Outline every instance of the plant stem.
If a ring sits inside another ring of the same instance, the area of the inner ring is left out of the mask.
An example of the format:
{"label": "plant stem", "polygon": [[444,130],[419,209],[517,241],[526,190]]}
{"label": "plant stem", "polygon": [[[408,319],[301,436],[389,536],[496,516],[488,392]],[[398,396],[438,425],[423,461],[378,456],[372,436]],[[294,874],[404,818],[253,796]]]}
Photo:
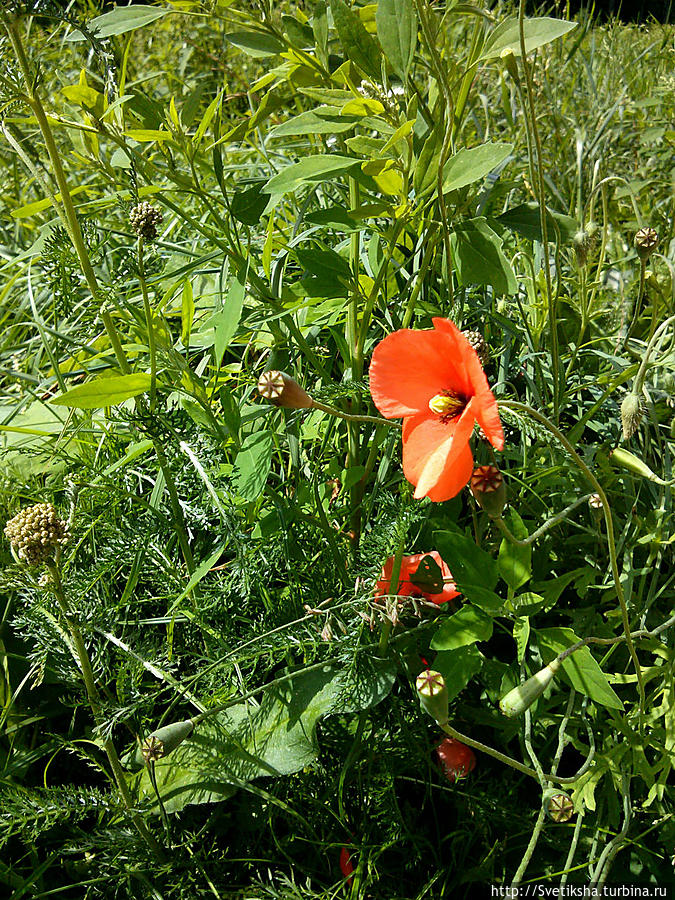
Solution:
{"label": "plant stem", "polygon": [[522,860],[514,876],[511,886],[512,891],[519,886],[523,876],[530,862],[542,831],[546,815],[543,800],[538,817],[532,832],[531,837]]}
{"label": "plant stem", "polygon": [[379,425],[386,425],[390,427],[399,428],[403,427],[399,423],[375,416],[351,414],[342,411],[313,399],[311,408],[315,408],[334,416],[344,419],[349,422],[364,422]]}
{"label": "plant stem", "polygon": [[138,276],[142,294],[148,335],[148,343],[150,358],[150,375],[151,379],[149,404],[150,412],[154,410],[156,399],[156,345],[153,321],[153,316],[149,296],[145,274],[144,259],[144,241],[142,235],[138,236],[137,247]]}
{"label": "plant stem", "polygon": [[[398,596],[401,567],[406,534],[403,534],[399,539],[393,561],[391,577],[389,583],[389,593]],[[378,648],[378,654],[383,657],[387,650],[393,626],[391,619],[387,618],[383,623]]]}
{"label": "plant stem", "polygon": [[563,510],[556,514],[545,522],[542,526],[526,538],[520,540],[514,536],[504,521],[501,515],[492,517],[492,519],[508,541],[517,546],[525,547],[530,545],[560,521],[564,519],[576,508],[589,500],[592,494],[587,494],[576,500]]}
{"label": "plant stem", "polygon": [[625,639],[636,672],[640,697],[640,706],[641,722],[645,709],[645,691],[641,668],[634,645],[632,640],[627,605],[620,577],[611,511],[606,494],[599,481],[565,436],[546,416],[525,404],[514,401],[502,401],[500,405],[526,414],[542,424],[559,442],[572,458],[581,472],[599,496],[601,501],[606,526],[608,550],[615,588],[620,606]]}
{"label": "plant stem", "polygon": [[[70,614],[65,596],[58,563],[50,563],[47,567],[51,575],[56,599],[71,636],[77,655],[90,707],[96,722],[100,723],[101,713],[100,695],[95,683],[93,672],[82,634],[77,624]],[[123,769],[111,738],[106,738],[102,743],[111,768],[124,805],[134,825],[142,838],[160,862],[164,862],[164,851],[150,831],[134,806]]]}

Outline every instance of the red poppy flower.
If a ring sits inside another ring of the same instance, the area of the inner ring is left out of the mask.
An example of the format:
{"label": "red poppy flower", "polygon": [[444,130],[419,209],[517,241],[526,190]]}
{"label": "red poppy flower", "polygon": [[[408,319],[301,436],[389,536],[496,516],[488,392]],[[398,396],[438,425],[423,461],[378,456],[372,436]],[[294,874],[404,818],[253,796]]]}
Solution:
{"label": "red poppy flower", "polygon": [[[437,551],[402,557],[398,588],[395,592],[391,588],[391,578],[393,570],[394,557],[390,557],[385,564],[376,585],[375,598],[394,593],[399,596],[423,597],[432,602],[439,605],[459,596],[456,586],[451,580],[452,576],[446,563],[442,559]],[[425,591],[420,585],[413,583],[410,576],[416,573],[422,561],[426,556],[431,556],[440,568],[443,576],[443,587],[440,593]]]}
{"label": "red poppy flower", "polygon": [[457,779],[465,776],[476,767],[476,758],[471,748],[452,738],[447,737],[436,747],[436,753],[444,773],[450,782],[454,783]]}
{"label": "red poppy flower", "polygon": [[416,487],[415,498],[427,496],[438,503],[454,496],[470,481],[474,464],[469,442],[476,421],[496,449],[502,450],[504,440],[497,405],[476,352],[458,328],[449,319],[433,318],[434,329],[417,331],[404,328],[389,335],[375,347],[370,368],[370,389],[375,404],[385,418],[403,417],[403,468],[405,476]]}
{"label": "red poppy flower", "polygon": [[354,866],[351,860],[351,856],[347,848],[343,846],[340,853],[339,862],[340,868],[343,875],[347,880],[350,885],[353,879],[352,877],[354,870]]}

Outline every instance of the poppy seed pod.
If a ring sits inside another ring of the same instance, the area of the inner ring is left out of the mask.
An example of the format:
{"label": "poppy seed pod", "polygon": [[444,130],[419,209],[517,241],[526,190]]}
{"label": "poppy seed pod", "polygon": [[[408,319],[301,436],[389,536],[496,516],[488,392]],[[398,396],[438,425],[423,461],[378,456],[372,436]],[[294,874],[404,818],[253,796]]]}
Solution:
{"label": "poppy seed pod", "polygon": [[416,678],[416,687],[421,706],[440,726],[448,723],[449,713],[449,703],[448,692],[445,680],[441,673],[427,668]]}
{"label": "poppy seed pod", "polygon": [[510,718],[518,716],[525,712],[544,692],[551,682],[559,669],[561,664],[558,658],[554,660],[523,683],[510,691],[500,700],[499,706],[502,713]]}
{"label": "poppy seed pod", "polygon": [[506,503],[506,489],[502,473],[495,465],[483,465],[475,468],[470,481],[470,489],[479,506],[483,509],[492,517],[500,516]]}
{"label": "poppy seed pod", "polygon": [[657,248],[659,240],[657,232],[652,227],[643,227],[636,232],[634,240],[634,245],[640,260],[646,261]]}
{"label": "poppy seed pod", "polygon": [[290,376],[280,370],[269,370],[260,376],[257,387],[261,396],[276,406],[297,409],[313,407],[313,401],[309,394]]}
{"label": "poppy seed pod", "polygon": [[568,821],[572,816],[574,812],[574,805],[572,799],[564,792],[557,788],[552,787],[543,792],[543,804],[546,815],[553,821],[557,823],[563,823]]}
{"label": "poppy seed pod", "polygon": [[170,754],[185,740],[190,737],[194,729],[194,722],[190,719],[161,727],[146,737],[141,746],[140,753],[143,762],[148,765]]}
{"label": "poppy seed pod", "polygon": [[634,435],[638,428],[643,417],[644,409],[641,397],[634,392],[630,392],[624,398],[621,405],[621,414],[622,430],[624,439],[628,440]]}

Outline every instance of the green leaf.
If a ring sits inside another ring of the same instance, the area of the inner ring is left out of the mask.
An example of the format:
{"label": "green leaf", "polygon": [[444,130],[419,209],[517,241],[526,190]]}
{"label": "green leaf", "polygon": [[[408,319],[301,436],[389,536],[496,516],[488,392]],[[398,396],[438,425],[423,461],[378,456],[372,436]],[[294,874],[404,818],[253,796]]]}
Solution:
{"label": "green leaf", "polygon": [[51,400],[51,404],[83,409],[96,409],[116,405],[126,400],[139,395],[150,389],[151,375],[143,373],[108,377],[104,375],[98,376],[85,383],[75,387],[65,393],[55,397]]}
{"label": "green leaf", "polygon": [[189,278],[183,283],[182,298],[181,323],[182,321],[181,338],[182,342],[185,347],[189,346],[191,330],[194,317],[195,308],[192,285]]}
{"label": "green leaf", "polygon": [[319,107],[318,109],[304,112],[277,126],[270,131],[269,138],[276,138],[309,134],[337,134],[352,130],[360,119],[358,115],[344,117],[336,107]]}
{"label": "green leaf", "polygon": [[[577,23],[546,17],[526,18],[524,22],[525,49],[528,54],[535,49],[553,41],[577,27]],[[517,17],[511,17],[499,24],[490,34],[485,43],[479,60],[488,60],[498,58],[503,50],[510,49],[517,58],[521,55],[519,24]]]}
{"label": "green leaf", "polygon": [[435,533],[435,545],[441,557],[449,567],[458,589],[465,593],[474,585],[492,592],[497,583],[498,573],[496,561],[487,553],[475,544],[473,540],[461,532],[457,531],[443,531]]}
{"label": "green leaf", "polygon": [[438,124],[427,136],[415,164],[413,176],[413,186],[416,194],[419,198],[436,189],[440,156],[444,135],[444,129]]}
{"label": "green leaf", "polygon": [[496,233],[489,227],[485,218],[481,217],[465,221],[455,226],[451,236],[451,244],[460,285],[492,285],[497,294],[516,294],[517,284],[513,269],[501,249],[502,241]]}
{"label": "green leaf", "polygon": [[264,187],[265,191],[271,195],[280,196],[295,190],[304,183],[317,183],[335,178],[360,166],[360,160],[334,154],[309,155],[298,162],[286,167],[268,180]]}
{"label": "green leaf", "polygon": [[[198,725],[190,738],[182,743],[173,753],[155,763],[155,774],[160,795],[167,812],[176,812],[191,804],[214,802],[231,797],[238,786],[256,778],[289,775],[313,763],[318,755],[316,726],[319,719],[332,713],[344,713],[373,707],[388,695],[394,683],[395,671],[392,663],[382,660],[351,674],[329,663],[317,670],[294,673],[292,678],[264,692],[259,706],[246,702],[237,704]],[[157,812],[156,796],[147,769],[130,778],[133,790]]]}
{"label": "green leaf", "polygon": [[294,251],[296,257],[303,269],[320,278],[327,278],[333,280],[351,280],[352,272],[348,261],[333,250],[321,250],[314,247],[305,249],[297,247]]}
{"label": "green leaf", "polygon": [[244,441],[236,457],[234,474],[236,491],[244,500],[251,501],[257,499],[263,491],[271,466],[271,460],[274,444],[272,434],[265,431],[250,433]]}
{"label": "green leaf", "polygon": [[236,331],[241,317],[245,292],[245,286],[237,278],[231,283],[222,309],[210,318],[207,324],[215,330],[214,353],[214,361],[216,368],[220,367],[224,353]]}
{"label": "green leaf", "polygon": [[173,603],[169,612],[171,612],[180,605],[181,601],[187,596],[213,567],[220,558],[227,545],[224,543],[219,546],[211,555],[201,562],[192,574],[185,588]]}
{"label": "green leaf", "polygon": [[[528,202],[509,209],[497,217],[495,221],[515,232],[532,241],[543,241],[542,237],[539,205],[535,202]],[[557,235],[556,224],[559,230],[561,241],[566,244],[571,241],[579,228],[577,221],[569,216],[547,210],[548,240],[555,240]]]}
{"label": "green leaf", "polygon": [[[562,667],[575,689],[600,704],[611,709],[623,710],[623,704],[611,687],[605,675],[588,647],[582,647],[562,662]],[[547,664],[563,650],[576,643],[579,639],[572,629],[559,627],[538,629],[536,633],[544,662]]]}
{"label": "green leaf", "polygon": [[245,190],[235,192],[231,201],[231,212],[233,217],[244,224],[249,225],[255,225],[259,223],[266,206],[269,200],[269,194],[263,192],[263,184],[257,184]]}
{"label": "green leaf", "polygon": [[[512,590],[516,590],[531,578],[531,564],[532,550],[531,545],[522,547],[514,544],[504,538],[501,543],[498,556],[498,566],[500,575]],[[515,537],[520,540],[528,537],[528,532],[515,508],[509,508],[504,517],[507,525]]]}
{"label": "green leaf", "polygon": [[436,650],[453,650],[480,641],[488,640],[492,636],[493,626],[493,621],[492,617],[475,606],[466,605],[443,622],[432,638],[430,646]]}
{"label": "green leaf", "polygon": [[377,32],[380,44],[395,73],[405,82],[413,59],[417,40],[417,20],[412,0],[379,0],[376,13]]}
{"label": "green leaf", "polygon": [[449,702],[453,700],[468,684],[476,673],[481,669],[484,657],[475,646],[471,645],[458,648],[451,651],[440,651],[434,659],[433,668],[442,674],[447,685]]}
{"label": "green leaf", "polygon": [[517,660],[519,664],[523,662],[530,634],[530,623],[527,615],[514,620],[513,631],[513,635],[517,648]]}
{"label": "green leaf", "polygon": [[510,155],[514,145],[500,142],[487,142],[477,147],[469,149],[462,149],[447,161],[444,168],[443,187],[444,193],[459,189],[484,178]]}
{"label": "green leaf", "polygon": [[224,34],[228,42],[252,57],[261,58],[279,54],[286,49],[285,45],[272,35],[265,33],[251,31]]}
{"label": "green leaf", "polygon": [[539,594],[532,592],[525,592],[512,598],[511,602],[515,613],[520,616],[528,616],[533,615],[543,609],[546,604],[546,599]]}
{"label": "green leaf", "polygon": [[[160,18],[173,11],[171,8],[157,8],[156,6],[137,5],[118,7],[111,11],[95,18],[88,23],[87,30],[96,33],[97,38],[106,38],[123,34],[142,27]],[[64,39],[70,43],[86,39],[81,31],[75,30]]]}
{"label": "green leaf", "polygon": [[333,16],[334,24],[343,49],[349,59],[367,75],[377,81],[381,78],[380,65],[380,49],[377,43],[367,31],[361,22],[357,13],[352,11],[343,0],[330,0],[330,6]]}

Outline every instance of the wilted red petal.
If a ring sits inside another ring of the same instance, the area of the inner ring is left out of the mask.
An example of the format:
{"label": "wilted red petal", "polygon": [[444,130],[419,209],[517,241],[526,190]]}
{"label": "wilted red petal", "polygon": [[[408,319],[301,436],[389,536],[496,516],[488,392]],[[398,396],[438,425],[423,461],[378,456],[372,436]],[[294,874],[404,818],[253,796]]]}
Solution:
{"label": "wilted red petal", "polygon": [[450,570],[437,551],[431,551],[402,557],[398,589],[395,593],[390,586],[393,569],[394,557],[390,557],[385,563],[379,578],[376,583],[375,598],[396,593],[399,596],[422,596],[426,599],[438,605],[445,603],[460,595],[453,581],[445,581],[441,593],[432,593],[423,590],[412,582],[411,577],[417,570],[424,557],[431,556],[438,565],[444,578],[448,579],[452,578]]}
{"label": "wilted red petal", "polygon": [[350,884],[352,880],[351,876],[354,870],[354,867],[351,861],[350,854],[346,847],[342,847],[340,853],[339,862],[341,871],[344,876],[349,879]]}

